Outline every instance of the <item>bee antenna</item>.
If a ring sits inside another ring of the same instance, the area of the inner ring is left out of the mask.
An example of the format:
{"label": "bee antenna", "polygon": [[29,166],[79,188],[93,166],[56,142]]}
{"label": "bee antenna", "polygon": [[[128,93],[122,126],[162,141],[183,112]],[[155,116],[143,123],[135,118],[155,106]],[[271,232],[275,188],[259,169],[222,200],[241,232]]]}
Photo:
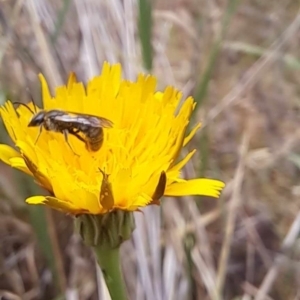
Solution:
{"label": "bee antenna", "polygon": [[34,106],[35,113],[37,113],[37,109],[36,108],[37,106],[33,98],[32,93],[31,93],[29,88],[27,87],[26,89],[27,93],[29,96]]}
{"label": "bee antenna", "polygon": [[37,113],[37,106],[32,96],[31,99],[31,100],[34,106],[35,113]]}
{"label": "bee antenna", "polygon": [[13,102],[13,105],[17,105],[16,104],[24,106],[34,115],[35,114],[32,110],[27,104],[20,102]]}

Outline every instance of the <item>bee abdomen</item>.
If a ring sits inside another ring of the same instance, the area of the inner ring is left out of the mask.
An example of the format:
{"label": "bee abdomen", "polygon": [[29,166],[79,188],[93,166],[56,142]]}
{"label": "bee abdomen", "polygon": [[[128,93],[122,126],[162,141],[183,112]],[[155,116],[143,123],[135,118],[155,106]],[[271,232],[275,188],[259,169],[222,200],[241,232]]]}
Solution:
{"label": "bee abdomen", "polygon": [[94,152],[98,151],[101,147],[103,143],[104,137],[103,129],[101,128],[97,128],[97,130],[90,131],[87,135],[86,133],[86,146],[89,151],[93,151]]}

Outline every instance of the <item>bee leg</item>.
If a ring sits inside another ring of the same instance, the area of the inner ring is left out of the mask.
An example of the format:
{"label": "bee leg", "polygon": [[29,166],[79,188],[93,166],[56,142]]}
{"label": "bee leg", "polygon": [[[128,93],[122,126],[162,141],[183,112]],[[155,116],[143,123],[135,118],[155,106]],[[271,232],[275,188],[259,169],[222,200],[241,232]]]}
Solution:
{"label": "bee leg", "polygon": [[39,133],[35,141],[34,145],[36,145],[37,142],[42,132],[42,124],[39,128]]}
{"label": "bee leg", "polygon": [[68,134],[71,134],[81,141],[86,144],[86,140],[83,138],[77,133],[81,132],[79,130],[75,131],[73,130],[68,132],[70,133]]}
{"label": "bee leg", "polygon": [[72,151],[76,156],[79,156],[73,149],[70,144],[68,140],[68,130],[63,130],[63,134],[66,142]]}

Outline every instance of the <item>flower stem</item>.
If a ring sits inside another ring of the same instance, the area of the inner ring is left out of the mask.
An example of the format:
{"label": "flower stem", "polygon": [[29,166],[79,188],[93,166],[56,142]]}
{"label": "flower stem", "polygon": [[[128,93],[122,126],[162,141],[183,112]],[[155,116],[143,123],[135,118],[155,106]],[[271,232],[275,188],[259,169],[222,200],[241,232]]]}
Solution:
{"label": "flower stem", "polygon": [[120,256],[119,252],[120,248],[119,247],[115,248],[110,248],[106,247],[96,246],[94,249],[97,259],[98,263],[101,268],[104,278],[112,300],[126,300],[127,298],[126,294],[126,290],[120,267]]}

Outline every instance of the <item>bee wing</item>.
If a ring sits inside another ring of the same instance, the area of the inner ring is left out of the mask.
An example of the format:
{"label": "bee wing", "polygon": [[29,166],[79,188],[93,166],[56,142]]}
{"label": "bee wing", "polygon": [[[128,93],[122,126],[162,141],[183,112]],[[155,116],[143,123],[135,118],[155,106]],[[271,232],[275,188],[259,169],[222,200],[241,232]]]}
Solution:
{"label": "bee wing", "polygon": [[77,118],[78,122],[88,124],[95,127],[99,127],[110,128],[113,126],[113,122],[105,118],[91,115],[87,115],[81,114],[83,115],[78,115]]}
{"label": "bee wing", "polygon": [[64,115],[58,116],[55,117],[56,120],[64,122],[68,122],[86,125],[96,127],[102,127],[109,128],[113,126],[113,122],[105,118],[92,115],[77,113],[69,112]]}

